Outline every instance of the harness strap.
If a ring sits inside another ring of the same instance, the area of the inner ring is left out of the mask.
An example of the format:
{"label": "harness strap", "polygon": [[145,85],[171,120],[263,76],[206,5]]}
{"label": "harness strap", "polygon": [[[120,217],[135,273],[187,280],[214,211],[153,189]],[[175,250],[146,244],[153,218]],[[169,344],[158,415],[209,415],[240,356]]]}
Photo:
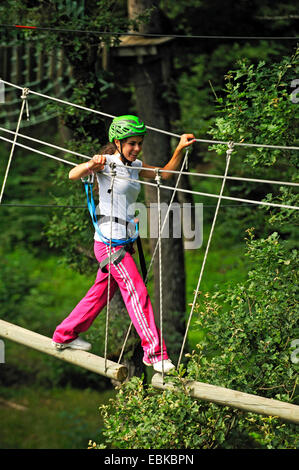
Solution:
{"label": "harness strap", "polygon": [[[115,266],[121,262],[127,252],[133,254],[133,243],[127,245],[124,245],[122,248],[111,255],[111,261]],[[138,252],[141,270],[142,272],[144,282],[146,281],[147,275],[147,271],[145,259],[144,255],[141,240],[139,235],[136,241],[137,241]],[[101,261],[100,264],[100,268],[102,272],[106,273],[108,272],[106,268],[109,262],[109,255],[108,257]]]}
{"label": "harness strap", "polygon": [[[126,226],[129,225],[130,222],[123,219],[121,219],[118,217],[112,217],[112,221]],[[100,215],[99,218],[99,220],[101,223],[110,222],[110,216],[104,215]]]}
{"label": "harness strap", "polygon": [[138,236],[136,240],[137,242],[138,252],[140,264],[141,269],[143,277],[143,280],[146,284],[147,274],[147,269],[144,255],[142,245],[140,236]]}
{"label": "harness strap", "polygon": [[[127,251],[128,251],[126,246],[124,246],[124,247],[117,251],[111,255],[111,264],[112,262],[115,266],[116,265],[121,262],[121,261],[124,257]],[[100,268],[102,272],[107,273],[108,273],[107,269],[106,268],[109,262],[109,255],[108,257],[101,261],[100,264]]]}
{"label": "harness strap", "polygon": [[[87,204],[94,227],[96,231],[100,237],[101,241],[107,245],[110,245],[110,239],[104,236],[101,232],[99,227],[96,213],[96,209],[93,197],[92,190],[93,182],[86,179],[82,179],[84,183],[87,200]],[[111,219],[119,222],[120,223],[124,223],[127,225],[131,224],[135,226],[135,233],[130,237],[124,240],[114,239],[111,240],[111,246],[118,246],[128,244],[134,242],[138,235],[138,224],[133,221],[128,222],[116,217]],[[102,217],[106,217],[110,222],[110,216],[103,215]]]}

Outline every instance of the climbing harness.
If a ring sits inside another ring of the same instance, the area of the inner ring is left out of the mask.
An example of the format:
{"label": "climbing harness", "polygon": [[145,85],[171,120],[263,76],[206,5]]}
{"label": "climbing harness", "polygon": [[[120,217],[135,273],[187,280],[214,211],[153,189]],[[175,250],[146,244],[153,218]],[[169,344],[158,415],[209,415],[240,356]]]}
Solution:
{"label": "climbing harness", "polygon": [[[101,261],[100,266],[101,271],[108,274],[107,305],[106,322],[105,345],[104,360],[105,358],[105,371],[107,368],[107,356],[108,334],[110,310],[110,296],[111,274],[111,264],[118,265],[122,260],[127,252],[134,253],[133,244],[136,239],[140,262],[144,281],[147,275],[146,265],[139,233],[138,219],[134,219],[127,221],[114,216],[112,215],[113,205],[113,193],[114,181],[116,176],[115,163],[111,163],[110,166],[111,183],[108,191],[111,195],[111,211],[110,216],[104,215],[100,215],[98,220],[96,213],[96,208],[93,196],[94,173],[85,178],[82,178],[85,188],[87,199],[87,204],[92,221],[96,231],[100,237],[102,242],[109,246],[109,253],[108,257]],[[134,233],[126,239],[112,239],[112,223],[114,222],[124,225],[128,232],[134,228]],[[99,227],[100,223],[106,222],[110,220],[110,238],[105,237],[102,233]],[[112,254],[112,246],[121,248]]]}
{"label": "climbing harness", "polygon": [[[139,232],[138,226],[138,222],[134,219],[127,221],[114,217],[107,216],[103,215],[100,216],[99,221],[98,220],[96,212],[96,208],[93,196],[93,190],[94,176],[93,174],[83,179],[83,181],[87,198],[87,204],[88,208],[94,227],[100,238],[103,243],[110,246],[110,242],[113,247],[121,246],[131,244],[137,239]],[[125,239],[110,239],[104,236],[99,227],[99,222],[103,222],[109,220],[114,221],[125,225],[129,231],[133,227],[135,228],[135,232],[132,235]],[[113,166],[115,164],[111,164],[112,172],[116,171]],[[111,186],[108,191],[110,194],[112,190]],[[113,179],[116,175],[111,173]]]}

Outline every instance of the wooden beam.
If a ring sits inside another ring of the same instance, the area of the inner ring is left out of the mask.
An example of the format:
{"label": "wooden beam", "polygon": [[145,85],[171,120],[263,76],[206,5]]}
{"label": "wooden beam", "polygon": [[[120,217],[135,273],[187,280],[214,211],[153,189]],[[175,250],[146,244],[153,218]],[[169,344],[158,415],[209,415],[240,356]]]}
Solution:
{"label": "wooden beam", "polygon": [[2,320],[0,320],[0,337],[16,342],[39,351],[96,373],[122,382],[127,376],[128,372],[126,367],[124,366],[103,358],[82,350],[73,350],[69,348],[61,351],[56,350],[52,345],[52,340],[49,338],[21,327]]}
{"label": "wooden beam", "polygon": [[[276,400],[262,397],[255,395],[237,391],[196,381],[190,381],[186,384],[189,390],[190,396],[206,401],[264,415],[269,416],[276,416],[284,420],[294,423],[299,423],[299,406]],[[163,384],[162,374],[155,374],[152,378],[152,383],[153,387],[164,390],[168,389],[175,390],[176,387],[168,378],[165,384],[165,377]]]}

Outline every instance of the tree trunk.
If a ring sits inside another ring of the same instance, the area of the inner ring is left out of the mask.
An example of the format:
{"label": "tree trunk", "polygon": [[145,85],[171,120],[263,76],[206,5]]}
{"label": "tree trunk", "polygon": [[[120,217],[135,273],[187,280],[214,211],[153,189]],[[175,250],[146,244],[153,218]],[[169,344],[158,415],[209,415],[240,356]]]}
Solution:
{"label": "tree trunk", "polygon": [[[181,345],[184,332],[185,300],[185,279],[184,256],[182,238],[172,238],[172,222],[170,218],[169,229],[169,238],[162,238],[162,289],[163,333],[169,353],[175,361]],[[165,45],[160,47],[156,56],[145,56],[141,64],[135,61],[131,76],[135,87],[137,112],[146,125],[160,129],[169,130],[171,118],[169,106],[164,97],[167,90],[171,75],[170,49]],[[143,145],[143,160],[150,165],[162,166],[168,162],[172,154],[169,136],[149,130]],[[154,266],[154,308],[157,324],[160,325],[160,289],[158,255],[157,251]],[[130,19],[133,19],[147,8],[151,7],[154,3],[147,0],[128,0],[128,11]],[[155,187],[145,186],[146,199],[148,204],[157,202],[157,191]],[[161,30],[156,31],[160,22],[156,12],[155,21],[146,25],[142,25],[140,32],[162,32]],[[161,190],[161,202],[169,204],[171,192],[167,190]],[[157,238],[151,238],[151,251],[156,246]],[[167,180],[167,185],[174,185],[175,179]]]}

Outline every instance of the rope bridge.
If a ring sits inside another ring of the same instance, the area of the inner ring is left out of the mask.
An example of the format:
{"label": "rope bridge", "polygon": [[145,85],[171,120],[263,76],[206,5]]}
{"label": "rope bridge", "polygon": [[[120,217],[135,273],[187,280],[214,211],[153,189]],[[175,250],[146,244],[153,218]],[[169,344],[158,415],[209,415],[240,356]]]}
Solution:
{"label": "rope bridge", "polygon": [[[185,192],[197,195],[217,198],[217,203],[213,220],[187,324],[177,366],[179,367],[184,349],[210,246],[220,206],[222,200],[230,200],[285,209],[299,210],[297,206],[225,196],[223,194],[226,180],[234,180],[284,185],[298,187],[299,183],[235,177],[228,176],[231,155],[235,146],[259,147],[286,150],[299,150],[299,147],[291,146],[276,146],[263,144],[239,143],[196,139],[197,142],[225,144],[227,146],[225,171],[223,176],[188,172],[184,170],[188,160],[188,150],[186,153],[180,171],[167,171],[178,175],[175,187],[161,184],[161,173],[165,170],[155,168],[155,183],[141,180],[129,180],[156,187],[158,205],[158,239],[152,257],[145,281],[146,284],[157,250],[159,258],[160,319],[161,342],[162,344],[163,330],[162,288],[161,235],[172,205],[170,204],[162,225],[161,214],[160,189],[166,189],[172,191],[172,202],[177,191]],[[25,345],[97,373],[121,381],[125,380],[128,372],[126,368],[120,364],[125,347],[132,325],[129,327],[119,359],[117,363],[107,360],[107,351],[110,303],[108,294],[105,342],[105,354],[104,358],[82,351],[74,351],[70,350],[56,351],[52,348],[50,339],[38,334],[7,322],[0,320],[0,336]],[[190,381],[189,388],[191,396],[220,404],[267,415],[277,416],[285,420],[299,423],[299,406],[286,403],[198,382]],[[0,130],[14,135],[13,140],[0,136],[1,140],[12,144],[1,190],[0,199],[1,204],[15,147],[19,146],[27,150],[75,167],[77,163],[57,157],[17,142],[18,137],[33,141],[82,158],[90,159],[90,157],[19,133],[22,118],[25,108],[29,119],[28,96],[32,94],[64,104],[72,106],[111,118],[115,116],[46,95],[0,80],[3,83],[22,90],[21,99],[22,103],[15,133],[1,127]],[[182,174],[188,174],[194,176],[202,176],[222,179],[221,188],[219,194],[214,194],[178,188],[179,181]],[[165,383],[163,366],[162,374],[153,375],[152,384],[157,389],[174,388],[173,383]],[[111,194],[113,198],[113,187],[115,179],[129,179],[118,175],[112,169],[109,175],[111,179]],[[151,130],[179,138],[179,135],[159,129],[147,126]],[[111,257],[111,242],[109,248],[109,260]],[[109,262],[109,280],[111,274]]]}
{"label": "rope bridge", "polygon": [[[119,381],[126,380],[128,372],[126,367],[111,361],[105,362],[105,359],[85,351],[66,349],[62,351],[55,350],[51,345],[51,339],[39,334],[2,320],[0,320],[0,337],[13,341],[64,361],[101,375]],[[201,400],[235,408],[245,411],[252,412],[268,416],[276,416],[286,421],[299,424],[299,406],[276,400],[270,399],[225,388],[195,381],[190,381],[185,385],[189,392],[190,396]],[[175,389],[175,385],[169,381],[165,382],[161,374],[155,374],[152,378],[152,386],[160,390]]]}

